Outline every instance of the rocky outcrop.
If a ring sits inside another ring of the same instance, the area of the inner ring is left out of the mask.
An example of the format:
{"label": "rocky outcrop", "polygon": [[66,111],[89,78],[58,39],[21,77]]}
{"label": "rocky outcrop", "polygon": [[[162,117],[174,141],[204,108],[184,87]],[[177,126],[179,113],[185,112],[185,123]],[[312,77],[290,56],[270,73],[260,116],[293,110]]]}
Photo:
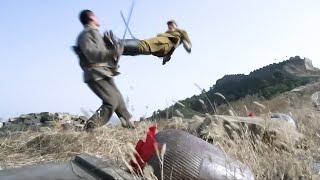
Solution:
{"label": "rocky outcrop", "polygon": [[0,134],[2,131],[2,134],[9,131],[21,131],[26,130],[41,131],[45,131],[49,128],[60,126],[63,130],[67,130],[72,129],[77,130],[82,129],[84,122],[88,119],[84,116],[82,116],[72,115],[68,113],[56,113],[43,112],[39,113],[34,113],[24,114],[18,117],[10,118],[9,118],[7,122],[3,122],[1,127],[0,128]]}
{"label": "rocky outcrop", "polygon": [[310,98],[311,101],[315,108],[319,111],[320,111],[320,81],[317,82],[298,87],[292,90],[291,91],[291,92],[296,93],[302,96],[303,95],[311,95]]}
{"label": "rocky outcrop", "polygon": [[207,115],[207,118],[196,117],[196,116],[189,120],[184,120],[184,121],[180,118],[175,117],[168,125],[169,128],[182,127],[187,131],[204,139],[210,142],[210,141],[214,142],[217,138],[220,139],[228,139],[235,140],[243,137],[245,133],[243,132],[249,132],[254,136],[250,136],[254,142],[259,138],[259,140],[267,144],[271,144],[280,149],[287,151],[291,151],[291,147],[303,138],[303,135],[296,130],[296,125],[288,121],[281,118],[272,116],[273,117],[241,117],[237,116],[215,115]]}
{"label": "rocky outcrop", "polygon": [[247,78],[248,79],[253,78],[264,79],[268,79],[274,75],[274,73],[278,72],[278,71],[287,73],[293,76],[302,76],[312,78],[316,78],[314,79],[320,78],[320,69],[314,67],[311,60],[307,58],[302,59],[298,56],[296,56],[289,59],[279,63],[274,63],[264,67],[258,69],[253,71],[248,75],[240,74],[230,75],[226,75],[222,78],[218,80],[217,79],[216,85],[226,84],[227,83],[240,81]]}

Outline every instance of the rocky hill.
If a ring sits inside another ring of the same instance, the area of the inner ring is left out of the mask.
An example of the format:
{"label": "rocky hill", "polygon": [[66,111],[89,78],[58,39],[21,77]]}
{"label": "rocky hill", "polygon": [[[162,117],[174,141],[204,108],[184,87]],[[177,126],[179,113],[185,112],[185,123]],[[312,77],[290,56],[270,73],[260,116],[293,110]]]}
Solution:
{"label": "rocky hill", "polygon": [[279,63],[274,63],[258,69],[253,71],[248,75],[240,74],[231,75],[227,75],[217,81],[216,84],[217,86],[225,84],[227,84],[230,82],[242,81],[246,79],[254,78],[263,79],[265,80],[272,79],[274,75],[275,74],[280,72],[289,76],[308,77],[306,78],[312,79],[316,79],[320,77],[320,69],[315,68],[313,65],[311,60],[306,58],[302,59],[298,56],[294,57],[291,57],[290,59],[283,61]]}
{"label": "rocky hill", "polygon": [[[282,62],[271,64],[253,71],[247,75],[243,74],[226,75],[220,79],[217,80],[215,85],[214,85],[207,91],[203,90],[201,94],[179,101],[184,104],[187,108],[181,108],[178,103],[164,110],[159,110],[154,113],[154,117],[170,117],[173,115],[178,115],[171,109],[181,110],[185,116],[190,117],[198,112],[203,113],[210,112],[208,113],[213,113],[216,106],[225,103],[241,99],[249,95],[253,96],[254,95],[265,99],[269,99],[283,92],[289,91],[295,88],[320,79],[320,70],[312,65],[312,61],[306,58],[302,59],[298,55]],[[217,96],[217,93],[222,95],[225,97]]]}

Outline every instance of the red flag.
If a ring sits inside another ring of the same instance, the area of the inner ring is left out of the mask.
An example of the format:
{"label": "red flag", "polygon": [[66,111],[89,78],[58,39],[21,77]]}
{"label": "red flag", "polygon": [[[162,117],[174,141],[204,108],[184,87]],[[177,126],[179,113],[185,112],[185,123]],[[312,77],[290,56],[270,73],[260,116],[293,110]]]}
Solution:
{"label": "red flag", "polygon": [[157,141],[156,141],[155,137],[157,128],[155,127],[157,126],[150,126],[146,136],[146,141],[140,140],[137,143],[135,148],[137,152],[140,155],[135,155],[136,161],[138,162],[138,165],[131,160],[130,165],[136,169],[138,169],[138,166],[139,165],[142,169],[145,165],[147,161],[148,162],[156,152],[155,148],[158,147]]}

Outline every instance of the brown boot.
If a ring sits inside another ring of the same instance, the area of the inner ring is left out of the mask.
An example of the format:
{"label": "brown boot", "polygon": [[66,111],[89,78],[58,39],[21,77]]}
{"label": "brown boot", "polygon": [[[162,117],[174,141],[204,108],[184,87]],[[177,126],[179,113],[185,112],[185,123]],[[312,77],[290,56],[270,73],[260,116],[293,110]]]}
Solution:
{"label": "brown boot", "polygon": [[96,122],[92,121],[94,120],[89,120],[85,123],[84,130],[87,132],[93,132],[93,131],[97,126]]}
{"label": "brown boot", "polygon": [[94,129],[102,126],[106,124],[107,124],[110,119],[110,112],[112,112],[112,109],[107,106],[103,104],[99,109],[97,109],[95,113],[85,122],[84,130],[88,132],[92,132]]}

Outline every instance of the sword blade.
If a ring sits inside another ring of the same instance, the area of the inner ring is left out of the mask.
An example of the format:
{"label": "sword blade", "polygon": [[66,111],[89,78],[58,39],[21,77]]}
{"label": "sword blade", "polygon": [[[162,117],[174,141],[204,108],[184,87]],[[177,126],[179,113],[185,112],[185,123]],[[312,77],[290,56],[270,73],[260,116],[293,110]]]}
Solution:
{"label": "sword blade", "polygon": [[[135,3],[135,0],[133,0],[131,6],[129,14],[126,21],[126,24],[129,25],[131,17]],[[128,26],[127,25],[124,32],[123,39],[124,39],[128,30]]]}
{"label": "sword blade", "polygon": [[[131,37],[131,38],[136,39],[134,35],[133,37],[133,33],[132,33],[128,24],[126,21],[122,11],[120,11],[121,17],[126,27],[126,28],[129,33]],[[125,33],[123,38],[124,39],[126,34]]]}

